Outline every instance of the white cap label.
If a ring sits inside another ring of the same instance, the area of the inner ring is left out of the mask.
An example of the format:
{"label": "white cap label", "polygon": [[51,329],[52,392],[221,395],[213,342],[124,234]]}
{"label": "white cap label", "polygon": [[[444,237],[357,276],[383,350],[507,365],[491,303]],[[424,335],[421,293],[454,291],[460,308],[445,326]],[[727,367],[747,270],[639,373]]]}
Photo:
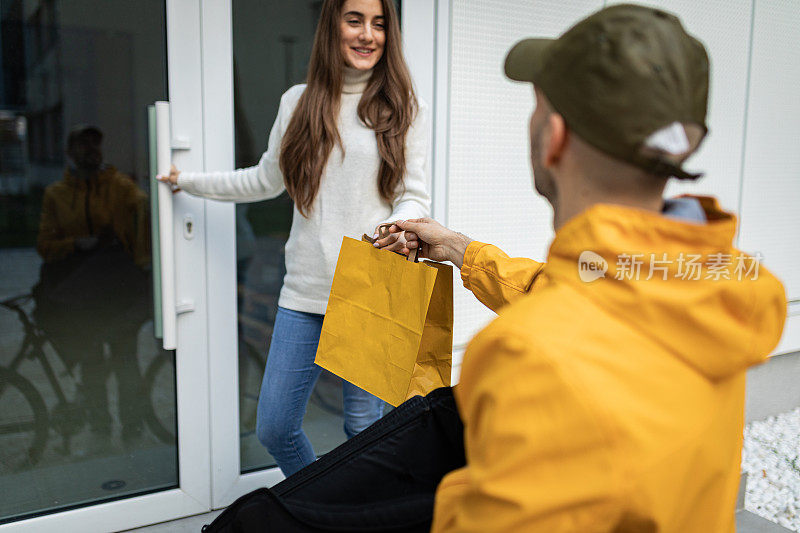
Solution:
{"label": "white cap label", "polygon": [[681,155],[689,151],[690,145],[683,125],[678,122],[674,122],[668,126],[659,130],[652,134],[646,139],[645,144],[647,147],[662,151],[674,155]]}

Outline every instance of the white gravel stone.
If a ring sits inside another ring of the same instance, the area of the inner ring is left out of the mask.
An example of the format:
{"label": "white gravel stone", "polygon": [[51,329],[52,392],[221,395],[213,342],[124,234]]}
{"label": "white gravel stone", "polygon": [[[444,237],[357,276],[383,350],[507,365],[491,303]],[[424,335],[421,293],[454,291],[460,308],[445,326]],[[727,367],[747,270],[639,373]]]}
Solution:
{"label": "white gravel stone", "polygon": [[745,428],[742,464],[742,471],[748,473],[745,502],[745,509],[794,531],[800,531],[800,407],[792,411],[760,421],[752,422]]}

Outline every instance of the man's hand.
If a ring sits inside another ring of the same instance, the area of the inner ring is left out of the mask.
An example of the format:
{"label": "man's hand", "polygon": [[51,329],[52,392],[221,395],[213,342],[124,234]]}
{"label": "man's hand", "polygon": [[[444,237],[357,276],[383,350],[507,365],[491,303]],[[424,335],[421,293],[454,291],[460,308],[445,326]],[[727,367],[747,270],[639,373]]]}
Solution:
{"label": "man's hand", "polygon": [[401,252],[407,255],[414,249],[419,249],[420,256],[435,261],[449,261],[460,269],[463,263],[464,254],[471,240],[463,234],[452,231],[430,218],[422,218],[397,222],[388,229],[392,235],[404,231],[406,242]]}

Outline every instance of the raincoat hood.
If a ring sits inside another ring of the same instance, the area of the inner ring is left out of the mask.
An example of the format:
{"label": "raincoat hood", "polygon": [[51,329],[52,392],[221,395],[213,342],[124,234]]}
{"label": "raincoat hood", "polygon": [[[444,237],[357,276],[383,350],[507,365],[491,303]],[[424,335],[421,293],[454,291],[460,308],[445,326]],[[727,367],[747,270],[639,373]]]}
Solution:
{"label": "raincoat hood", "polygon": [[736,229],[736,217],[722,210],[713,198],[697,197],[706,217],[706,223],[689,222],[638,209],[608,204],[598,204],[566,223],[557,233],[551,247],[545,272],[548,277],[582,285],[583,293],[594,299],[619,320],[629,323],[655,340],[678,358],[712,380],[722,379],[764,361],[780,339],[787,311],[785,293],[781,283],[760,264],[763,258],[758,254],[752,256],[739,251],[733,245]]}

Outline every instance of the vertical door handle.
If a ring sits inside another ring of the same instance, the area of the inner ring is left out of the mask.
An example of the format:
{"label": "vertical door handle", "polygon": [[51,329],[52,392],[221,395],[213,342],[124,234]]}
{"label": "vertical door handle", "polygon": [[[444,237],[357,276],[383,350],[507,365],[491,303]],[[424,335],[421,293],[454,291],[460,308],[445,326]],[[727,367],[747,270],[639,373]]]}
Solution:
{"label": "vertical door handle", "polygon": [[[172,191],[170,185],[159,181],[157,185],[160,271],[162,340],[164,350],[176,350],[176,336],[177,324],[174,233],[173,228],[173,208]],[[170,110],[168,102],[159,101],[155,103],[155,114],[156,166],[157,174],[165,176],[169,174],[172,160],[172,154],[170,120]]]}
{"label": "vertical door handle", "polygon": [[155,338],[163,339],[161,288],[160,234],[158,196],[158,182],[155,178],[158,174],[157,160],[156,117],[155,104],[147,106],[148,128],[148,158],[150,178],[150,195],[151,249],[152,281],[153,289],[153,314],[154,334]]}

